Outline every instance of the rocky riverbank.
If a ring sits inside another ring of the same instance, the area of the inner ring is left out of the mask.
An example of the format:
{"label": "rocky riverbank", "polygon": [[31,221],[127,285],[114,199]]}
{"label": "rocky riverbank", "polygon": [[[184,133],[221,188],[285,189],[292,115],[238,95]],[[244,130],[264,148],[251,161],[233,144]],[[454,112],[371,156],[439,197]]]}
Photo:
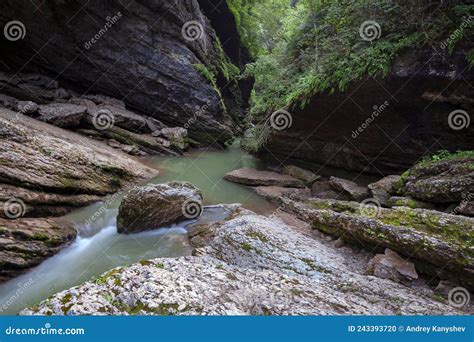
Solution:
{"label": "rocky riverbank", "polygon": [[[472,312],[469,293],[473,288],[474,256],[472,252],[474,228],[474,219],[458,211],[449,212],[451,205],[440,207],[432,203],[438,210],[417,209],[416,200],[406,196],[420,174],[436,183],[436,171],[445,170],[447,165],[459,172],[453,180],[467,185],[472,177],[472,169],[461,167],[472,162],[472,157],[464,154],[438,161],[423,161],[401,176],[391,176],[365,187],[340,178],[326,179],[295,167],[286,167],[294,176],[246,169],[234,171],[227,179],[256,186],[256,191],[279,206],[273,214],[264,217],[236,206],[232,215],[224,221],[194,225],[188,230],[189,241],[194,248],[193,257],[147,260],[131,266],[114,269],[84,284],[59,293],[35,307],[23,310],[22,314],[96,315],[288,315],[351,314],[460,314]],[[179,213],[183,204],[178,195],[186,193],[182,184],[171,183],[160,190],[144,188],[133,192],[134,197],[142,193],[149,203],[153,197],[164,206],[175,206],[175,212]],[[464,205],[456,195],[458,187],[451,183],[445,190],[459,207]],[[170,210],[153,212],[153,221],[165,219]],[[311,188],[291,188],[295,184],[301,186],[309,175]],[[140,201],[134,200],[127,204],[141,210]],[[164,191],[171,186],[176,191]],[[118,215],[128,215],[129,209]]]}
{"label": "rocky riverbank", "polygon": [[367,252],[356,252],[348,247],[337,248],[309,230],[301,231],[277,218],[264,217],[239,209],[227,221],[208,225],[199,229],[210,237],[208,242],[199,244],[192,257],[143,261],[132,266],[114,269],[82,285],[59,293],[35,307],[22,311],[24,315],[38,314],[45,315],[132,315],[137,314],[160,315],[281,315],[360,314],[462,314],[421,282],[410,287],[366,274],[365,268],[370,256]]}
{"label": "rocky riverbank", "polygon": [[[0,95],[0,198],[2,225],[0,252],[4,257],[1,262],[3,268],[2,281],[29,269],[47,258],[74,239],[76,231],[62,219],[58,225],[52,217],[62,216],[74,210],[99,201],[105,196],[113,194],[131,185],[148,180],[158,175],[158,171],[142,164],[136,157],[151,155],[179,155],[188,149],[190,141],[187,135],[187,130],[181,127],[168,127],[156,119],[142,116],[128,110],[122,101],[100,95],[89,95],[81,97],[73,91],[62,88],[56,81],[38,74],[19,74],[15,75],[0,73],[1,90],[10,95]],[[47,228],[50,222],[68,238],[54,244],[54,248],[49,248],[33,239],[24,239],[23,235],[14,233],[20,227],[32,227],[38,224],[42,241],[56,240],[54,230]]]}

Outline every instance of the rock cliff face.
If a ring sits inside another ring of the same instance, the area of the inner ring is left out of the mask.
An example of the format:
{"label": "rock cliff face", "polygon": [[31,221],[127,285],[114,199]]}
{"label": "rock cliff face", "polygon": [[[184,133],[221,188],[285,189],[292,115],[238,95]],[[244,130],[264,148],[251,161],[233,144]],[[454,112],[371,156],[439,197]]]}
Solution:
{"label": "rock cliff face", "polygon": [[[449,56],[444,52],[435,52],[431,50],[412,50],[396,58],[387,77],[382,79],[367,78],[351,85],[347,92],[330,95],[326,94],[315,96],[303,110],[296,109],[290,110],[293,120],[291,128],[280,131],[274,131],[268,144],[262,150],[261,155],[266,158],[286,163],[290,161],[305,166],[324,165],[377,174],[388,174],[408,169],[412,165],[422,156],[441,150],[474,150],[474,124],[466,124],[474,119],[474,90],[469,84],[474,78],[474,69],[469,69],[465,53],[459,52]],[[450,117],[451,113],[457,110],[465,111],[456,113]]]}
{"label": "rock cliff face", "polygon": [[[174,126],[188,126],[191,138],[206,143],[218,142],[223,143],[232,137],[237,128],[231,115],[238,119],[242,106],[239,87],[229,74],[236,70],[225,55],[210,22],[201,11],[197,0],[150,1],[146,0],[93,2],[76,0],[66,2],[58,1],[35,3],[29,1],[3,2],[0,6],[0,26],[4,27],[7,22],[18,20],[24,25],[26,32],[24,39],[9,42],[2,35],[1,68],[9,72],[39,72],[59,80],[66,87],[81,93],[91,92],[109,95],[124,101],[130,108]],[[229,51],[235,40],[228,43]]]}
{"label": "rock cliff face", "polygon": [[0,216],[7,215],[8,201],[14,198],[22,201],[19,216],[34,216],[61,215],[75,207],[79,207],[98,201],[100,197],[116,192],[124,186],[151,178],[159,172],[149,168],[124,154],[93,140],[6,109],[0,107],[0,190],[0,203],[4,210],[0,210]]}

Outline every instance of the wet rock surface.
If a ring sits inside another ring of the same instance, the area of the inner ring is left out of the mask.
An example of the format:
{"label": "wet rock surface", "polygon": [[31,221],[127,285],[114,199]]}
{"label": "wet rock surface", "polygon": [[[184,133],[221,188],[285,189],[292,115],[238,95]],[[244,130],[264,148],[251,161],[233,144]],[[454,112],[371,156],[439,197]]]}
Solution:
{"label": "wet rock surface", "polygon": [[214,235],[208,246],[196,249],[195,256],[172,259],[156,259],[109,271],[94,280],[57,294],[35,307],[23,310],[22,315],[84,315],[88,314],[101,315],[302,315],[343,314],[461,314],[458,310],[432,298],[432,291],[426,288],[410,288],[387,280],[365,275],[364,263],[352,255],[342,253],[305,234],[299,233],[278,219],[259,216],[247,211],[243,211],[214,228]]}
{"label": "wet rock surface", "polygon": [[403,180],[403,185],[401,192],[414,198],[423,201],[437,203],[460,203],[467,197],[474,192],[474,156],[470,157],[454,157],[453,159],[447,158],[446,160],[422,162],[411,168]]}
{"label": "wet rock surface", "polygon": [[321,177],[308,170],[292,165],[288,165],[283,168],[283,173],[299,179],[303,181],[307,186],[310,186],[317,180]]}
{"label": "wet rock surface", "polygon": [[386,249],[384,254],[377,254],[369,262],[367,273],[384,279],[390,279],[402,283],[408,283],[419,278],[414,264],[400,257],[396,252]]}
{"label": "wet rock surface", "polygon": [[[401,254],[435,267],[435,269],[444,271],[463,282],[466,286],[473,287],[474,261],[474,255],[472,249],[474,242],[474,220],[471,218],[447,214],[435,211],[402,207],[388,209],[371,206],[362,205],[358,203],[330,200],[311,199],[301,202],[283,198],[284,209],[295,214],[301,219],[311,223],[313,227],[326,233],[365,247],[371,250],[382,247],[388,248]],[[438,274],[432,268],[426,271],[432,274]]]}
{"label": "wet rock surface", "polygon": [[245,167],[231,172],[225,175],[224,179],[234,182],[246,185],[255,186],[268,186],[291,187],[304,187],[302,181],[298,179],[291,176],[268,171],[261,171],[254,169]]}
{"label": "wet rock surface", "polygon": [[[31,118],[0,107],[0,184],[8,185],[11,194],[25,200],[25,204],[33,206],[38,205],[61,204],[67,207],[90,203],[95,198],[116,192],[124,186],[154,177],[158,172],[132,160],[126,155],[95,141],[71,132],[43,123]],[[12,190],[12,186],[19,188],[16,192]]]}
{"label": "wet rock surface", "polygon": [[63,219],[47,219],[25,218],[12,220],[0,218],[0,283],[23,273],[55,254],[62,248],[72,242],[76,236],[75,226]]}
{"label": "wet rock surface", "polygon": [[360,202],[370,196],[369,191],[366,187],[360,186],[354,182],[348,180],[335,177],[331,177],[329,180],[329,184],[332,189],[337,192],[345,195],[349,197],[349,199]]}
{"label": "wet rock surface", "polygon": [[151,184],[141,187],[137,187],[128,191],[120,206],[117,221],[117,229],[119,233],[135,233],[147,230],[156,229],[184,220],[197,218],[202,212],[202,195],[200,190],[191,184],[186,182],[171,182],[163,184]]}

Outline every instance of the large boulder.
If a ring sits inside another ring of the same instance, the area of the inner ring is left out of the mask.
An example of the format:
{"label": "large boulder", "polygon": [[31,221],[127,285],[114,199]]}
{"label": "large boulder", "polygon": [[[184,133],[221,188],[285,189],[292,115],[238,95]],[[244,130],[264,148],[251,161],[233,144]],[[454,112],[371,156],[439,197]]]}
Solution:
{"label": "large boulder", "polygon": [[188,137],[188,133],[187,129],[179,127],[172,128],[164,128],[159,131],[156,131],[154,135],[162,136],[170,142],[172,146],[180,150],[184,150],[188,148],[189,144]]}
{"label": "large boulder", "polygon": [[416,271],[415,266],[412,262],[403,259],[395,252],[389,249],[386,249],[384,254],[376,254],[370,261],[367,269],[368,274],[376,276],[380,278],[393,280],[397,282],[410,284],[414,280],[418,279],[418,275]]}
{"label": "large boulder", "polygon": [[311,187],[311,192],[313,197],[324,199],[350,200],[352,198],[345,192],[343,192],[334,190],[327,179],[323,179],[321,180],[315,181]]}
{"label": "large boulder", "polygon": [[381,205],[385,206],[389,206],[388,202],[390,198],[392,193],[394,192],[394,188],[399,181],[400,183],[401,176],[395,175],[392,175],[385,177],[378,181],[374,183],[367,185],[370,190],[373,198],[377,200]]}
{"label": "large boulder", "polygon": [[303,233],[295,230],[280,220],[256,215],[247,211],[241,211],[224,222],[209,224],[212,231],[199,245],[208,241],[208,246],[197,249],[192,257],[148,260],[130,266],[113,269],[99,277],[100,282],[92,280],[74,288],[56,294],[34,307],[21,311],[25,315],[334,315],[453,314],[462,312],[434,299],[426,286],[422,290],[412,289],[388,280],[365,275],[365,262],[353,254],[346,255]]}
{"label": "large boulder", "polygon": [[74,240],[76,236],[75,226],[63,219],[37,219],[25,218],[13,220],[0,218],[0,283],[19,275],[36,266],[51,256],[55,254],[62,248]]}
{"label": "large boulder", "polygon": [[285,175],[273,172],[256,170],[256,169],[246,167],[227,173],[224,177],[226,180],[246,185],[255,186],[268,186],[291,187],[299,188],[300,187],[305,187],[301,180],[288,175]]}
{"label": "large boulder", "polygon": [[[86,121],[94,126],[95,128],[100,130],[114,126],[122,128],[132,132],[143,133],[150,133],[164,125],[160,122],[152,118],[140,115],[125,108],[125,104],[119,100],[99,95],[87,95],[79,99],[75,97],[69,100],[68,102],[87,107]],[[101,116],[105,123],[105,124],[101,126]]]}
{"label": "large boulder", "polygon": [[406,173],[403,178],[401,192],[414,198],[423,201],[437,203],[460,203],[470,196],[474,191],[474,152],[468,152],[453,156],[440,160],[424,161],[417,164]]}
{"label": "large boulder", "polygon": [[354,182],[348,180],[335,177],[331,177],[329,181],[329,185],[337,192],[343,194],[347,196],[352,200],[360,202],[366,199],[370,196],[369,190],[365,187],[360,186]]}
{"label": "large boulder", "polygon": [[300,203],[284,197],[282,206],[287,210],[296,214],[301,219],[311,223],[313,227],[326,233],[365,247],[369,249],[385,247],[421,262],[424,271],[435,275],[445,271],[450,272],[452,276],[460,279],[467,286],[474,288],[474,219],[470,218],[421,209],[412,209],[405,207],[397,207],[390,209],[350,202],[330,200],[310,199]]}
{"label": "large boulder", "polygon": [[39,120],[59,127],[66,128],[77,127],[85,116],[86,112],[86,107],[63,103],[54,103],[47,105],[39,105],[38,110],[39,116],[36,118]]}
{"label": "large boulder", "polygon": [[117,228],[119,233],[135,233],[143,231],[155,229],[185,220],[197,218],[202,212],[202,195],[200,190],[191,184],[186,182],[171,182],[164,184],[151,184],[141,187],[137,187],[129,191],[121,203],[117,220]]}

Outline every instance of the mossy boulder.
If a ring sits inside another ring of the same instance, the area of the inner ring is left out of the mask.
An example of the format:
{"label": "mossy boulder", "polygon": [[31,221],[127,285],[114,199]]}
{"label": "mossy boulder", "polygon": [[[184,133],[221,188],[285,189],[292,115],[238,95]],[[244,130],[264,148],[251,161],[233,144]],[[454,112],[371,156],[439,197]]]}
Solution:
{"label": "mossy boulder", "polygon": [[459,157],[454,156],[438,160],[424,161],[414,166],[408,173],[404,180],[403,186],[401,190],[403,194],[408,195],[415,199],[428,202],[439,203],[461,203],[469,194],[474,192],[474,168],[471,166],[474,165],[474,153],[471,157],[469,153],[459,154]]}
{"label": "mossy boulder", "polygon": [[434,209],[435,205],[431,203],[424,202],[413,199],[409,197],[406,197],[392,196],[386,202],[389,207],[407,207],[413,209]]}
{"label": "mossy boulder", "polygon": [[151,184],[140,187],[136,187],[130,190],[121,203],[117,220],[118,233],[135,233],[143,231],[155,229],[189,219],[197,218],[202,212],[202,201],[203,199],[201,191],[192,184],[185,182],[172,182],[163,184]]}
{"label": "mossy boulder", "polygon": [[394,192],[394,187],[395,189],[396,184],[400,182],[401,176],[395,175],[392,175],[385,177],[378,181],[367,186],[371,192],[373,198],[377,200],[381,205],[386,206],[390,206],[388,202],[391,196],[390,194]]}
{"label": "mossy boulder", "polygon": [[314,228],[334,236],[343,237],[343,239],[370,249],[384,247],[427,264],[433,265],[438,269],[449,271],[459,277],[467,286],[474,287],[474,219],[429,210],[400,207],[389,209],[367,206],[353,202],[330,200],[311,199],[301,203],[288,199],[284,199],[284,205],[286,210],[296,213],[301,219],[311,223]]}

